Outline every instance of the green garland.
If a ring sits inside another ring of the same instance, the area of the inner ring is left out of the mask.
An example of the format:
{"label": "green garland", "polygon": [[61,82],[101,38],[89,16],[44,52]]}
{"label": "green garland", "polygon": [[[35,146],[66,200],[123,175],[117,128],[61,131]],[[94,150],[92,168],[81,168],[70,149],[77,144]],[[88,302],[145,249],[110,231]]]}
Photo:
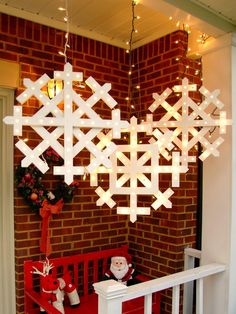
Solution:
{"label": "green garland", "polygon": [[[16,185],[18,190],[33,211],[38,211],[42,207],[42,203],[46,198],[51,204],[55,204],[58,200],[62,198],[64,202],[68,202],[72,200],[75,191],[78,187],[78,183],[75,181],[68,185],[64,182],[59,182],[54,191],[48,191],[42,183],[43,175],[40,170],[33,165],[26,168],[18,166],[15,173]],[[62,159],[52,148],[48,148],[45,152],[43,156],[48,163],[55,162],[62,165]]]}

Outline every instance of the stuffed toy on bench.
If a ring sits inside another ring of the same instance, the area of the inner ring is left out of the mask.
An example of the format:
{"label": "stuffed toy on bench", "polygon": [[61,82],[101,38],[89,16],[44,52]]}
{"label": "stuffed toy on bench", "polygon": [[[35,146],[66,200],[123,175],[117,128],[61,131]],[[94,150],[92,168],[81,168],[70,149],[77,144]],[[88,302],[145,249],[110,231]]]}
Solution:
{"label": "stuffed toy on bench", "polygon": [[104,280],[113,279],[126,285],[129,286],[140,282],[137,277],[138,273],[132,266],[131,261],[131,256],[127,254],[125,255],[119,256],[115,256],[111,257],[111,261],[110,268],[106,271],[104,276]]}
{"label": "stuffed toy on bench", "polygon": [[[128,285],[138,282],[142,282],[149,281],[151,278],[141,273],[138,273],[131,264],[131,259],[128,252],[128,246],[125,245],[120,247],[101,250],[68,256],[59,257],[50,259],[51,266],[49,266],[54,268],[50,272],[52,275],[53,280],[61,281],[60,278],[64,278],[68,288],[72,284],[71,297],[74,291],[76,296],[77,291],[81,292],[77,301],[79,308],[71,308],[70,304],[72,299],[69,298],[70,291],[66,289],[60,291],[65,293],[65,301],[61,305],[63,304],[65,313],[70,313],[91,314],[98,313],[98,298],[96,292],[95,294],[92,286],[102,280],[106,271],[105,279],[109,279],[112,277]],[[25,302],[24,309],[24,314],[39,314],[39,308],[43,308],[48,313],[53,313],[58,312],[54,306],[53,301],[45,298],[49,295],[42,294],[43,282],[43,276],[40,276],[40,293],[38,287],[38,280],[35,280],[32,269],[38,274],[43,271],[43,262],[29,260],[24,262],[24,277],[25,281],[24,290],[24,298]],[[139,297],[132,300],[122,302],[122,314],[137,314],[144,313],[144,297]],[[156,314],[160,314],[160,293],[153,293],[152,300],[152,312]],[[112,257],[121,257],[119,264],[116,258],[112,259],[113,264],[110,268],[110,262]],[[73,281],[67,279],[68,272],[72,275]],[[117,265],[123,265],[121,267]],[[61,287],[64,285],[61,283]]]}
{"label": "stuffed toy on bench", "polygon": [[[60,278],[57,278],[50,274],[50,270],[54,267],[51,263],[50,265],[48,258],[46,261],[42,262],[43,266],[43,271],[40,270],[33,266],[34,271],[31,272],[42,276],[41,280],[42,284],[41,291],[41,296],[55,307],[59,311],[63,314],[65,314],[63,303],[65,294],[67,295],[71,306],[75,307],[80,304],[80,299],[75,286],[72,282],[72,279],[69,272],[68,272]],[[45,313],[45,310],[42,308],[40,308],[40,313]]]}

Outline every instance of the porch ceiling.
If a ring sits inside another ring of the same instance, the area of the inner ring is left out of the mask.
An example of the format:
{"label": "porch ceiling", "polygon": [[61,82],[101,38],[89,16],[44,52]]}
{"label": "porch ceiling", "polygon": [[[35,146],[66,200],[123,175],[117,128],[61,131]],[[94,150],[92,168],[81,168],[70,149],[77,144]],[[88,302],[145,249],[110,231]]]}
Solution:
{"label": "porch ceiling", "polygon": [[[138,0],[138,4],[135,8],[135,15],[139,15],[141,18],[135,21],[135,25],[139,32],[134,36],[133,47],[137,47],[167,34],[187,24],[194,30],[206,33],[211,36],[216,37],[231,31],[236,31],[236,0],[170,0]],[[127,47],[126,44],[130,37],[132,15],[131,6],[132,0],[99,0],[68,0],[69,24],[69,32],[95,39],[123,48]],[[64,30],[66,29],[66,25],[64,21],[64,12],[58,10],[58,7],[65,7],[65,0],[42,0],[38,1],[26,0],[0,0],[0,11],[5,13],[23,18]],[[180,26],[176,26],[178,21],[180,21]]]}

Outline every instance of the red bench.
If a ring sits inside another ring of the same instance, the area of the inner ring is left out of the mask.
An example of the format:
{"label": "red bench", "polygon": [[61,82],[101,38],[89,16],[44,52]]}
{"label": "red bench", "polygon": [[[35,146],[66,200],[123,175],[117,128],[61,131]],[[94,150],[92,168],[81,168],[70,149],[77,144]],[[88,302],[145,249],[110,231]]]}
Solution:
{"label": "red bench", "polygon": [[[93,287],[93,283],[103,280],[103,276],[109,265],[111,257],[126,254],[128,253],[128,246],[123,246],[119,248],[109,249],[72,256],[50,259],[50,262],[55,266],[51,271],[54,277],[59,277],[68,270],[70,272],[80,297],[80,306],[75,308],[70,307],[66,299],[64,303],[65,314],[98,314],[98,296],[94,292]],[[32,273],[33,267],[39,268],[42,267],[42,262],[29,260],[24,262],[25,300],[24,298],[25,314],[35,314],[40,312],[40,306],[49,314],[59,314],[61,313],[41,297],[40,292],[40,276]],[[144,300],[143,296],[133,300],[124,302],[122,305],[122,314],[143,314]],[[160,314],[160,294],[156,292],[153,296],[153,301],[152,314]],[[137,280],[144,281],[151,279],[139,274]]]}

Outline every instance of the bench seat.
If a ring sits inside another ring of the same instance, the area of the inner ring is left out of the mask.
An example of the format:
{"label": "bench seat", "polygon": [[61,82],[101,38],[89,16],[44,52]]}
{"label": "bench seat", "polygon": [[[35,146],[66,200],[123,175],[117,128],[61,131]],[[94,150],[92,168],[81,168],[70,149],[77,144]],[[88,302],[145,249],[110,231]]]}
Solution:
{"label": "bench seat", "polygon": [[[73,256],[50,259],[50,262],[55,266],[51,271],[55,277],[60,277],[63,272],[70,271],[71,274],[80,297],[80,305],[74,308],[69,305],[66,299],[64,306],[65,314],[98,314],[98,298],[93,289],[93,283],[103,280],[103,276],[109,265],[109,260],[111,257],[128,253],[128,246],[121,246],[123,247],[87,253]],[[25,261],[24,265],[25,287],[25,314],[40,314],[40,307],[44,308],[47,314],[59,314],[60,312],[42,298],[39,291],[41,289],[34,287],[36,280],[40,284],[38,276],[40,275],[32,274],[33,266],[38,268],[41,263],[38,261],[29,261]],[[123,302],[122,307],[122,314],[143,314],[144,308],[144,297],[140,297],[133,300]],[[156,292],[153,296],[153,302],[152,313],[156,314],[160,314],[160,294]],[[140,282],[151,279],[142,275],[137,275]]]}

